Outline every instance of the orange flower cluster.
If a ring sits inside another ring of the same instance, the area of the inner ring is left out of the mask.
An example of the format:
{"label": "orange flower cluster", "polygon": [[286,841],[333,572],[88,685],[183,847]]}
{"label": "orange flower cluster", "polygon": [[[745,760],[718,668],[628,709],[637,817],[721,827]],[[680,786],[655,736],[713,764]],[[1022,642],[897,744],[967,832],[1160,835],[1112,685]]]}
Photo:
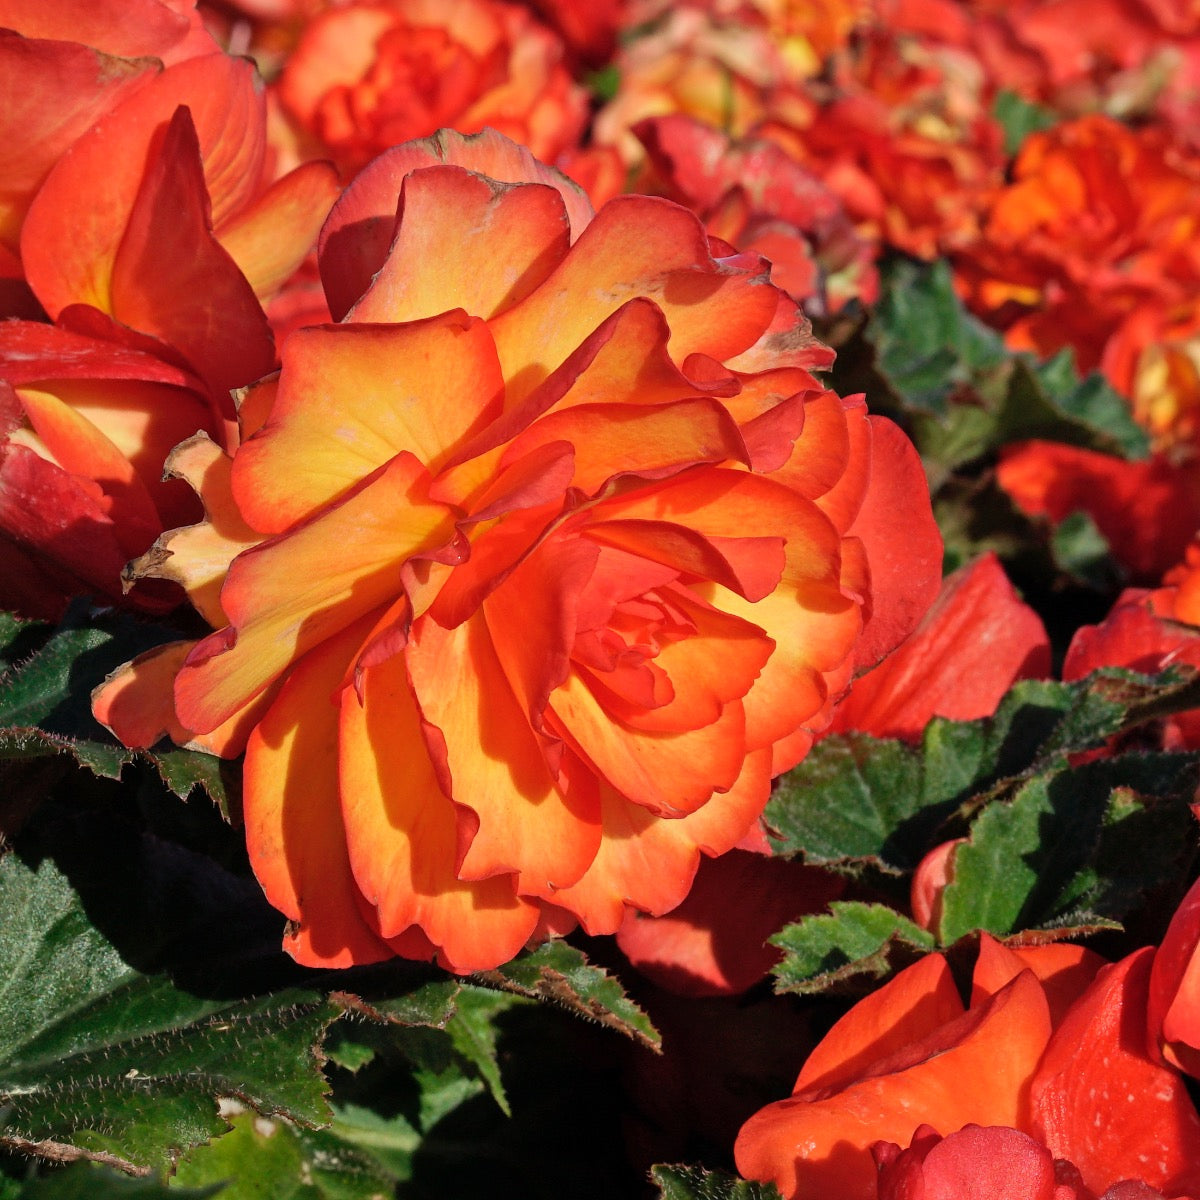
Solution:
{"label": "orange flower cluster", "polygon": [[[1028,139],[1014,163],[1014,180],[991,205],[979,242],[957,258],[958,280],[971,307],[1004,331],[1011,345],[1046,355],[1070,346],[1082,371],[1100,368],[1121,392],[1133,393],[1143,351],[1150,344],[1185,340],[1200,328],[1200,263],[1195,242],[1200,225],[1200,160],[1180,148],[1159,129],[1133,130],[1110,119],[1097,116],[1070,121]],[[1159,415],[1154,422],[1169,432],[1169,422]]]}
{"label": "orange flower cluster", "polygon": [[1154,1031],[1165,1028],[1157,1015],[1168,995],[1188,1016],[1172,1016],[1171,1037],[1197,1019],[1194,1000],[1176,984],[1197,942],[1196,905],[1187,905],[1159,955],[1149,946],[1110,966],[1089,950],[1063,944],[1009,948],[983,934],[969,1004],[964,1007],[945,958],[930,954],[856,1005],[814,1050],[797,1079],[793,1096],[759,1112],[743,1128],[736,1147],[739,1169],[749,1178],[773,1181],[787,1198],[824,1194],[852,1200],[895,1200],[907,1196],[987,1196],[991,1200],[1081,1200],[1194,1196],[1200,1192],[1200,1123],[1182,1075],[1158,1053]]}
{"label": "orange flower cluster", "polygon": [[935,591],[940,548],[915,454],[896,428],[820,387],[809,372],[829,358],[756,255],[714,255],[697,217],[664,199],[623,197],[593,216],[582,194],[497,134],[400,146],[377,160],[339,200],[322,235],[321,268],[337,323],[298,330],[283,344],[281,374],[251,390],[239,405],[240,444],[230,459],[205,438],[184,443],[170,466],[197,484],[209,522],[165,536],[135,574],[179,581],[217,631],[196,644],[171,644],[120,672],[97,694],[96,714],[129,745],[151,745],[162,733],[246,758],[246,822],[251,861],[269,897],[292,921],[288,947],[304,963],[342,965],[404,953],[468,972],[503,963],[531,938],[581,922],[590,933],[615,931],[630,907],[661,914],[686,896],[701,852],[721,855],[751,833],[775,775],[802,758],[855,669],[871,664],[910,630]]}
{"label": "orange flower cluster", "polygon": [[[279,291],[308,252],[337,191],[330,166],[313,162],[275,181],[267,146],[265,106],[251,65],[220,52],[188,5],[157,0],[97,4],[6,3],[0,40],[0,69],[12,99],[0,114],[6,182],[0,202],[0,302],[10,320],[0,326],[0,387],[5,411],[0,446],[0,603],[37,615],[58,616],[69,596],[84,590],[118,601],[124,562],[145,550],[162,530],[196,513],[185,488],[161,480],[164,455],[180,439],[202,429],[223,444],[234,416],[229,389],[249,384],[277,364],[264,302]],[[141,588],[133,598],[150,607],[162,607],[163,590]]]}
{"label": "orange flower cluster", "polygon": [[526,145],[536,156],[551,161],[579,141],[586,114],[586,95],[565,70],[562,43],[522,8],[495,0],[363,0],[329,7],[308,23],[284,64],[277,91],[284,110],[313,142],[314,156],[328,155],[350,172],[358,169],[388,147],[447,126],[469,134],[489,126]]}
{"label": "orange flower cluster", "polygon": [[1089,0],[881,0],[878,16],[889,26],[919,35],[924,40],[956,47],[975,56],[983,66],[992,90],[1006,89],[1070,117],[1101,111],[1117,118],[1157,118],[1188,138],[1188,118],[1194,119],[1200,63],[1200,16],[1191,4],[1157,0],[1123,0],[1119,3],[1095,3]]}

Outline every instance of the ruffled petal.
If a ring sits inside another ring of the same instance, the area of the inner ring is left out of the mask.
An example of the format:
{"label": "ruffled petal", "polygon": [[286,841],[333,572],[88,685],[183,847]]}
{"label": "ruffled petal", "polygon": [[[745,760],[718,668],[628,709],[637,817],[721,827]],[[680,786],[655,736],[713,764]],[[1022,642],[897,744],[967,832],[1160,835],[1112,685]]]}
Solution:
{"label": "ruffled petal", "polygon": [[602,835],[593,781],[578,771],[565,789],[547,761],[542,740],[533,733],[529,716],[512,690],[485,622],[478,615],[448,632],[429,619],[415,623],[405,655],[421,716],[439,731],[456,804],[472,813],[474,828],[457,874],[462,879],[481,879],[500,873],[512,873],[518,893],[552,899],[555,888],[575,883],[594,858]]}
{"label": "ruffled petal", "polygon": [[347,833],[338,799],[338,709],[334,698],[347,662],[365,632],[361,626],[346,629],[300,661],[248,741],[244,771],[244,819],[250,863],[269,901],[290,920],[283,947],[304,965],[337,968],[389,958],[393,952],[360,914],[361,897],[352,874],[346,844]]}
{"label": "ruffled petal", "polygon": [[[265,533],[279,533],[333,501],[398,454],[407,451],[435,472],[463,439],[495,417],[502,405],[504,386],[486,323],[457,310],[426,320],[405,325],[339,325],[300,329],[287,340],[282,351],[283,368],[267,421],[239,450],[233,470],[233,489],[246,520]],[[289,465],[300,460],[306,464],[302,474]]]}
{"label": "ruffled petal", "polygon": [[342,810],[354,876],[367,901],[376,910],[381,935],[391,938],[416,925],[433,945],[442,964],[457,972],[490,969],[514,957],[533,932],[538,920],[538,906],[516,896],[513,874],[506,873],[475,882],[462,882],[456,870],[461,855],[455,806],[444,793],[430,755],[402,656],[395,656],[364,672],[361,701],[352,688],[342,691],[338,764]]}
{"label": "ruffled petal", "polygon": [[411,455],[400,455],[345,499],[323,511],[316,519],[241,554],[230,567],[220,601],[232,625],[200,642],[181,671],[176,686],[176,703],[182,723],[200,732],[213,728],[255,695],[294,660],[373,609],[394,599],[401,590],[400,566],[411,556],[447,544],[454,533],[449,510],[423,499],[429,476]]}

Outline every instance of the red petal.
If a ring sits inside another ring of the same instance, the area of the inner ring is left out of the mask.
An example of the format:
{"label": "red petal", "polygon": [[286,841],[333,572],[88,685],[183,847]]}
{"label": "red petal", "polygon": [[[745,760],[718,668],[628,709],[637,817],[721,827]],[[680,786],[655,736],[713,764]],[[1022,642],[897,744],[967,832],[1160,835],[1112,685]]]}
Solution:
{"label": "red petal", "polygon": [[528,150],[491,130],[467,136],[444,129],[433,136],[391,148],[374,159],[358,175],[336,203],[320,236],[320,270],[334,318],[340,320],[369,286],[387,258],[395,234],[397,204],[405,176],[414,170],[447,163],[502,182],[547,184],[560,191],[570,222],[572,239],[576,238],[592,217],[591,207],[582,191],[559,172],[537,161]]}
{"label": "red petal", "polygon": [[459,307],[476,317],[489,318],[512,307],[545,281],[567,252],[570,231],[561,196],[554,188],[536,184],[501,184],[456,166],[437,166],[416,171],[404,179],[394,241],[387,258],[351,314],[355,322],[397,322],[419,320]]}
{"label": "red petal", "polygon": [[945,579],[939,597],[926,613],[917,629],[881,664],[856,681],[848,697],[837,707],[830,731],[858,730],[880,737],[918,738],[934,715],[962,721],[991,715],[1002,696],[1016,679],[1045,677],[1050,671],[1049,640],[1037,614],[1021,602],[994,554],[990,553]]}
{"label": "red petal", "polygon": [[1166,1192],[1200,1189],[1200,1120],[1181,1077],[1151,1060],[1146,1051],[1145,1016],[1153,949],[1148,946],[1100,972],[1094,984],[1073,1007],[1055,1033],[1032,1084],[1033,1131],[1058,1156],[1071,1160],[1079,1169],[1087,1186],[1098,1192],[1115,1180],[1137,1178]]}
{"label": "red petal", "polygon": [[683,903],[661,918],[630,911],[617,934],[618,946],[640,972],[670,991],[692,996],[737,994],[763,979],[782,952],[766,944],[767,938],[804,914],[821,911],[845,889],[837,877],[793,861],[734,850],[716,859],[702,858],[692,887]]}
{"label": "red petal", "polygon": [[[26,37],[9,31],[20,26],[5,18],[0,5],[0,40],[0,110],[3,114],[4,137],[0,142],[0,178],[5,181],[0,203],[0,243],[15,251],[27,208],[49,171],[76,139],[125,96],[158,71],[157,63],[113,57],[87,45],[72,44],[79,39],[46,41],[36,39],[43,36],[26,29]],[[41,4],[43,11],[57,6]]]}
{"label": "red petal", "polygon": [[[122,323],[157,336],[180,351],[209,384],[215,396],[224,399],[231,390],[251,383],[274,368],[274,346],[268,323],[248,282],[212,234],[200,147],[188,110],[180,107],[173,115],[159,149],[147,164],[112,266],[110,311]],[[233,416],[230,402],[224,415]]]}
{"label": "red petal", "polygon": [[[215,227],[244,206],[258,190],[265,145],[263,101],[255,86],[253,65],[247,61],[216,53],[175,64],[134,92],[103,121],[81,136],[58,162],[31,205],[22,236],[21,253],[29,283],[52,317],[69,304],[86,303],[110,313],[112,267],[141,183],[150,149],[180,105],[188,108],[197,131]],[[85,212],[79,205],[80,195],[89,197]]]}
{"label": "red petal", "polygon": [[462,879],[480,879],[500,873],[515,874],[517,893],[552,899],[555,888],[575,883],[595,857],[601,836],[597,798],[585,786],[563,790],[547,764],[543,746],[506,676],[485,623],[478,616],[447,632],[427,618],[414,623],[406,654],[412,685],[423,719],[440,731],[455,802],[474,813],[476,828],[457,872]]}
{"label": "red petal", "polygon": [[869,1148],[879,1139],[904,1145],[923,1122],[952,1132],[970,1123],[1019,1127],[1026,1120],[1028,1083],[1049,1036],[1049,1020],[1041,987],[1030,973],[1023,973],[983,1007],[966,1013],[886,1061],[861,1064],[873,1073],[856,1081],[846,1080],[839,1088],[808,1091],[771,1105],[751,1118],[741,1131],[734,1151],[740,1172],[748,1178],[773,1181],[788,1196],[836,1196],[841,1200],[876,1200],[876,1173]]}
{"label": "red petal", "polygon": [[866,547],[871,577],[871,608],[856,650],[855,660],[858,668],[870,667],[900,643],[915,627],[937,595],[941,578],[942,539],[932,516],[924,471],[913,445],[897,426],[883,418],[871,417],[870,483],[864,501],[848,533],[861,539]]}
{"label": "red petal", "polygon": [[1196,1076],[1200,1067],[1200,881],[1191,887],[1174,914],[1162,942],[1155,955],[1150,981],[1147,1017],[1152,1052],[1161,1052],[1166,1061]]}
{"label": "red petal", "polygon": [[[335,325],[298,330],[284,345],[278,388],[265,425],[238,450],[233,469],[233,489],[246,520],[263,533],[279,533],[333,501],[401,453],[407,451],[436,472],[461,441],[499,414],[504,388],[488,326],[456,309],[425,321],[399,325]],[[330,437],[330,422],[336,423],[337,437]]]}

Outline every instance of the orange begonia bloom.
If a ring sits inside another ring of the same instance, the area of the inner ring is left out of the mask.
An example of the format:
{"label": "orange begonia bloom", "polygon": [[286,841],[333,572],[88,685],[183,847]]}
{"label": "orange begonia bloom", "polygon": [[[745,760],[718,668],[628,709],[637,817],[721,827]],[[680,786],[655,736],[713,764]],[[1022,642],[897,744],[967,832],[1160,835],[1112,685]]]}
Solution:
{"label": "orange begonia bloom", "polygon": [[958,282],[973,310],[1005,332],[1009,345],[1047,355],[1070,346],[1082,372],[1101,369],[1117,389],[1131,396],[1139,355],[1151,342],[1182,339],[1200,328],[1200,259],[1195,250],[1200,221],[1200,159],[1172,142],[1160,128],[1133,129],[1101,116],[1069,121],[1027,139],[1014,165],[1015,180],[996,196],[979,239],[957,262]]}
{"label": "orange begonia bloom", "polygon": [[796,1082],[793,1096],[764,1108],[744,1126],[734,1148],[739,1169],[746,1177],[773,1181],[787,1198],[822,1194],[845,1200],[874,1200],[876,1171],[869,1148],[879,1140],[905,1145],[922,1123],[950,1133],[970,1123],[1019,1127],[1029,1120],[1029,1082],[1050,1038],[1051,1022],[1044,990],[1031,970],[1020,971],[994,993],[964,1008],[944,958],[932,954],[898,974],[888,985],[859,1002],[815,1049]]}
{"label": "orange begonia bloom", "polygon": [[398,143],[428,135],[444,125],[469,134],[489,126],[528,146],[537,157],[551,160],[577,144],[587,116],[587,94],[573,82],[564,64],[562,42],[523,8],[495,0],[358,0],[328,8],[312,20],[286,62],[277,88],[285,110],[327,155],[349,170],[357,170],[382,151]]}
{"label": "orange begonia bloom", "polygon": [[1167,1062],[1194,1077],[1200,1078],[1200,880],[1191,887],[1174,914],[1154,961],[1151,974],[1148,1009],[1150,1048]]}
{"label": "orange begonia bloom", "polygon": [[[1062,1197],[1087,1197],[1129,1180],[1177,1197],[1200,1187],[1200,1122],[1180,1075],[1150,1058],[1143,1035],[1153,948],[1147,947],[1110,966],[1082,947],[1059,945],[1005,947],[984,933],[969,1007],[964,1009],[944,958],[933,954],[908,968],[847,1013],[809,1056],[790,1098],[770,1105],[745,1124],[735,1147],[739,1169],[749,1178],[773,1181],[787,1198],[826,1195],[852,1200],[925,1194],[877,1189],[872,1150],[879,1141],[901,1147],[935,1134],[952,1135],[971,1125],[1024,1133],[1049,1154],[1035,1154],[1020,1138],[971,1135],[980,1168],[978,1192],[933,1191],[931,1195],[978,1195],[981,1200],[1003,1200],[1012,1193],[983,1189],[987,1151],[1018,1154],[1042,1189],[1021,1193],[1060,1200],[1045,1176],[1046,1161],[1062,1160],[1075,1191]],[[957,1155],[949,1148],[943,1154],[952,1179]],[[885,1149],[881,1161],[885,1169],[899,1158]],[[908,1159],[910,1171],[923,1155]]]}
{"label": "orange begonia bloom", "polygon": [[619,197],[592,219],[583,195],[504,138],[444,136],[385,155],[336,206],[322,239],[322,270],[339,323],[298,330],[283,344],[281,375],[248,392],[240,408],[243,442],[231,460],[195,442],[180,469],[201,482],[210,523],[167,535],[142,569],[181,580],[217,631],[194,646],[168,648],[117,673],[97,694],[96,714],[132,745],[163,732],[233,752],[245,743],[245,819],[251,862],[271,901],[291,919],[285,945],[304,963],[342,965],[398,955],[435,958],[457,972],[493,967],[548,930],[615,931],[630,906],[660,914],[684,899],[701,853],[722,854],[748,834],[766,801],[771,777],[803,756],[853,672],[880,657],[912,627],[936,590],[940,547],[915,453],[896,428],[820,387],[808,371],[830,359],[755,256],[715,257],[695,215],[660,198]]}
{"label": "orange begonia bloom", "polygon": [[[838,705],[824,735],[855,730],[876,736],[917,739],[934,716],[965,720],[991,715],[1015,679],[1045,676],[1050,668],[1049,642],[1039,617],[1020,601],[994,554],[988,554],[944,579],[939,596],[911,635],[879,665],[857,679]],[[772,859],[766,838],[714,861],[702,861],[689,899],[662,919],[629,914],[618,935],[618,944],[638,969],[673,990],[687,994],[721,994],[744,990],[763,977],[782,954],[765,940],[790,921],[821,910],[841,893],[836,878],[796,861]],[[927,858],[916,871],[913,886],[914,918],[935,931],[952,850],[946,848],[941,859]],[[730,894],[738,897],[737,905],[728,904]]]}
{"label": "orange begonia bloom", "polygon": [[195,498],[180,480],[163,480],[163,463],[173,446],[199,429],[219,438],[224,427],[221,412],[200,380],[190,372],[147,351],[132,335],[122,343],[91,335],[85,327],[73,330],[32,322],[0,322],[0,605],[33,616],[58,619],[71,595],[89,593],[113,603],[127,602],[152,607],[182,599],[178,591],[142,586],[122,597],[122,572],[128,560],[146,551],[163,530],[201,515]]}
{"label": "orange begonia bloom", "polygon": [[[10,152],[20,167],[0,172],[0,314],[53,319],[56,324],[9,320],[0,329],[0,382],[6,395],[0,445],[0,537],[4,600],[27,614],[56,617],[70,595],[85,592],[121,603],[121,569],[167,528],[200,514],[185,485],[162,483],[163,460],[173,445],[200,429],[225,446],[236,429],[231,389],[247,386],[278,365],[264,304],[277,294],[310,250],[338,190],[332,165],[312,162],[274,181],[267,144],[265,100],[251,64],[221,54],[187,0],[67,0],[50,6],[29,0],[0,1],[0,77],[15,93],[0,109],[0,161]],[[128,600],[162,607],[178,590],[142,586]]]}
{"label": "orange begonia bloom", "polygon": [[75,140],[122,99],[158,74],[163,64],[217,51],[217,46],[204,31],[192,0],[65,0],[0,0],[0,244],[12,252],[18,249],[21,224],[30,201],[52,167]]}
{"label": "orange begonia bloom", "polygon": [[660,18],[667,12],[681,8],[695,8],[727,24],[762,30],[778,48],[790,74],[805,76],[820,74],[830,57],[845,47],[855,29],[870,23],[875,0],[681,0],[633,0],[632,24],[640,24]]}
{"label": "orange begonia bloom", "polygon": [[821,102],[806,108],[784,89],[777,90],[757,134],[775,141],[829,185],[841,198],[863,235],[926,259],[975,240],[980,213],[993,192],[1002,184],[1005,161],[1000,127],[990,114],[979,65],[968,55],[875,28],[840,65],[828,90],[812,89]]}
{"label": "orange begonia bloom", "polygon": [[[663,20],[622,47],[614,61],[620,77],[616,94],[596,115],[592,137],[599,144],[616,146],[629,165],[642,163],[644,150],[632,128],[644,119],[675,114],[687,115],[738,139],[766,116],[776,91],[784,86],[789,72],[781,50],[764,27],[717,19],[712,15],[686,6],[673,6]],[[796,92],[797,100],[807,112],[808,98]]]}

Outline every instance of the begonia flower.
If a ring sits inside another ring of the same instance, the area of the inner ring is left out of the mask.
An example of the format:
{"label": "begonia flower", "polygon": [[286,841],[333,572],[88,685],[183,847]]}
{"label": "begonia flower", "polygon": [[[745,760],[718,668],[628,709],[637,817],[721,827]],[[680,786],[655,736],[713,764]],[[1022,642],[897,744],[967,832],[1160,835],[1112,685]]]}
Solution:
{"label": "begonia flower", "polygon": [[739,1170],[746,1178],[772,1181],[786,1198],[828,1194],[844,1200],[876,1200],[876,1172],[870,1147],[879,1140],[906,1145],[922,1123],[950,1133],[970,1124],[1022,1127],[1029,1117],[1029,1082],[1050,1038],[1051,1022],[1044,990],[1031,970],[1020,971],[994,993],[965,1009],[943,956],[930,954],[860,1001],[833,1028],[808,1059],[795,1084],[793,1095],[758,1112],[742,1129],[734,1149]]}
{"label": "begonia flower", "polygon": [[1082,373],[1099,368],[1122,394],[1132,395],[1135,367],[1144,348],[1154,342],[1183,338],[1200,328],[1200,263],[1195,252],[1195,233],[1200,224],[1200,161],[1158,128],[1133,129],[1105,117],[1093,116],[1063,123],[1026,139],[1013,167],[1014,180],[995,196],[978,240],[956,260],[957,281],[971,309],[1004,332],[1010,347],[1047,356],[1069,346]]}
{"label": "begonia flower", "polygon": [[790,72],[800,76],[817,75],[823,70],[829,58],[845,47],[855,30],[869,23],[872,16],[873,0],[805,0],[804,4],[789,0],[682,0],[634,0],[633,17],[636,22],[647,22],[660,18],[670,10],[686,7],[697,9],[722,22],[763,30],[780,52]]}
{"label": "begonia flower", "polygon": [[284,109],[327,155],[352,172],[391,145],[431,134],[443,125],[469,134],[490,127],[528,146],[536,156],[550,161],[577,144],[587,115],[586,94],[572,80],[564,64],[562,42],[523,8],[497,0],[359,0],[326,8],[308,24],[286,61],[277,87]]}
{"label": "begonia flower", "polygon": [[[779,47],[764,28],[727,21],[690,7],[672,6],[664,19],[622,46],[613,63],[620,81],[615,96],[596,113],[592,135],[595,143],[615,147],[630,168],[642,164],[646,152],[633,130],[644,119],[673,114],[689,116],[736,138],[746,135],[774,106],[798,104],[807,112],[811,102],[803,92],[788,86],[789,70]],[[781,89],[789,95],[786,101],[775,96]]]}
{"label": "begonia flower", "polygon": [[1157,123],[1178,123],[1180,134],[1187,135],[1186,116],[1195,112],[1200,23],[1190,5],[1150,0],[881,0],[877,16],[891,27],[973,54],[985,70],[991,92],[1010,91],[1068,118],[1099,112],[1133,123],[1149,119]]}
{"label": "begonia flower", "polygon": [[1113,557],[1135,583],[1155,582],[1180,559],[1200,522],[1200,473],[1195,462],[1176,463],[1162,453],[1134,461],[1063,443],[1038,440],[1011,444],[1003,448],[996,470],[997,483],[1023,512],[1058,524],[1075,511],[1088,514],[1108,544]]}
{"label": "begonia flower", "polygon": [[[1046,676],[1050,667],[1049,642],[1040,618],[1018,598],[994,554],[989,554],[949,576],[916,630],[878,666],[856,679],[821,736],[855,730],[877,736],[916,740],[934,715],[963,721],[989,715],[1017,679]],[[834,877],[795,861],[773,859],[765,837],[720,859],[702,861],[689,899],[663,918],[630,913],[618,934],[618,944],[637,968],[671,990],[696,995],[736,993],[763,979],[782,953],[765,942],[769,936],[803,915],[819,912],[842,892]],[[949,863],[947,850],[941,860],[924,862],[914,876],[914,918],[935,931]]]}
{"label": "begonia flower", "polygon": [[661,914],[685,897],[701,855],[727,852],[756,824],[774,775],[800,760],[854,671],[875,662],[912,628],[936,591],[940,548],[916,454],[898,429],[821,387],[810,372],[830,358],[756,256],[715,256],[696,216],[664,199],[620,196],[593,218],[581,193],[504,138],[491,134],[399,146],[347,191],[322,235],[322,271],[338,323],[298,330],[283,344],[281,374],[248,392],[239,409],[242,441],[231,460],[199,440],[187,448],[210,523],[165,535],[141,571],[182,581],[216,631],[192,647],[177,644],[117,672],[97,694],[95,713],[131,745],[165,732],[235,753],[245,744],[245,818],[250,860],[270,900],[288,916],[287,949],[302,962],[335,966],[404,954],[469,972],[503,963],[529,940],[580,922],[589,933],[615,932],[630,908]]}
{"label": "begonia flower", "polygon": [[[7,386],[1,457],[0,535],[10,567],[3,595],[28,615],[57,616],[72,594],[87,593],[114,602],[161,606],[179,591],[142,585],[124,597],[121,571],[128,560],[144,553],[163,530],[200,514],[186,485],[162,482],[164,459],[172,446],[200,430],[225,447],[235,428],[231,391],[254,382],[278,363],[264,303],[278,297],[310,250],[338,188],[331,164],[313,162],[275,180],[267,150],[264,98],[251,65],[219,53],[190,4],[141,0],[129,5],[34,5],[11,0],[0,12],[19,32],[0,33],[0,53],[39,67],[58,90],[51,96],[30,82],[40,121],[28,120],[23,100],[0,111],[0,143],[20,147],[33,130],[36,170],[15,174],[3,215],[9,248],[0,250],[11,279],[0,290],[11,315],[29,317],[0,326],[0,381]],[[47,132],[44,108],[52,100],[62,118]],[[93,89],[88,80],[126,81],[122,87]],[[17,70],[8,81],[19,89],[24,76]]]}
{"label": "begonia flower", "polygon": [[1200,883],[1194,883],[1176,909],[1154,959],[1149,985],[1148,1022],[1151,1049],[1165,1061],[1195,1078],[1200,1078]]}
{"label": "begonia flower", "polygon": [[772,279],[816,317],[840,311],[852,300],[867,306],[878,298],[878,274],[874,264],[874,247],[857,233],[841,201],[829,187],[771,143],[748,139],[736,143],[715,128],[678,113],[641,122],[633,130],[647,148],[656,183],[666,195],[698,211],[710,232],[742,250],[757,251],[772,262]]}
{"label": "begonia flower", "polygon": [[30,616],[58,619],[71,595],[86,593],[108,601],[156,608],[181,599],[181,593],[143,585],[123,596],[122,573],[127,561],[145,552],[163,530],[201,516],[195,497],[181,480],[163,480],[163,463],[173,446],[200,430],[220,439],[225,421],[207,389],[193,373],[154,354],[131,337],[122,343],[92,333],[25,321],[0,322],[0,605]]}
{"label": "begonia flower", "polygon": [[1200,1120],[1180,1075],[1148,1055],[1144,1034],[1152,949],[1147,947],[1110,966],[1079,946],[1006,947],[984,934],[969,1007],[964,1008],[943,957],[932,954],[903,971],[851,1009],[813,1051],[797,1079],[793,1095],[760,1111],[743,1127],[735,1149],[739,1170],[748,1178],[773,1181],[787,1198],[821,1194],[872,1200],[878,1195],[871,1149],[879,1141],[907,1147],[926,1125],[947,1138],[970,1125],[1009,1129],[1025,1135],[1049,1152],[1046,1156],[1019,1151],[1043,1187],[1047,1157],[1069,1164],[1092,1195],[1129,1180],[1172,1196],[1195,1192],[1200,1182]]}
{"label": "begonia flower", "polygon": [[973,57],[877,28],[862,37],[854,54],[839,61],[832,84],[808,108],[796,103],[790,91],[780,89],[754,133],[780,144],[799,163],[815,173],[839,195],[863,236],[875,242],[884,241],[918,257],[931,258],[977,239],[980,214],[993,192],[1002,185],[1005,162],[1001,129],[991,115],[981,73]]}

